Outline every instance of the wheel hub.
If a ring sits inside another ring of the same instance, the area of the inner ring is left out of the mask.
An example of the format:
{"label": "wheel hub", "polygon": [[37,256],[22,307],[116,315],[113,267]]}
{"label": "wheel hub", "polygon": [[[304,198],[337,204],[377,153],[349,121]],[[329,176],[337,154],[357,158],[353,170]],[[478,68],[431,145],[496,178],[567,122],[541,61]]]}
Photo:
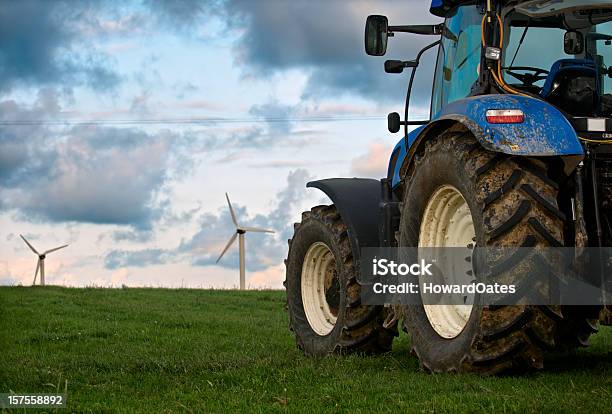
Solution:
{"label": "wheel hub", "polygon": [[[429,200],[422,218],[419,236],[419,248],[465,247],[475,244],[475,230],[470,209],[462,194],[454,186],[444,185],[436,190]],[[425,313],[433,329],[443,338],[451,339],[459,335],[465,327],[471,314],[473,305],[439,305],[423,304]],[[459,270],[442,258],[438,258],[437,266],[441,269],[444,276],[444,283],[464,283],[469,282],[466,269]],[[466,297],[465,302],[471,302],[470,298]],[[421,257],[421,249],[419,249],[419,260]],[[421,285],[425,281],[421,278]]]}
{"label": "wheel hub", "polygon": [[329,334],[333,329],[336,323],[338,313],[340,294],[340,288],[334,255],[326,244],[322,242],[315,242],[309,248],[304,259],[301,276],[301,292],[304,309],[307,319],[312,329],[319,335],[324,336]]}

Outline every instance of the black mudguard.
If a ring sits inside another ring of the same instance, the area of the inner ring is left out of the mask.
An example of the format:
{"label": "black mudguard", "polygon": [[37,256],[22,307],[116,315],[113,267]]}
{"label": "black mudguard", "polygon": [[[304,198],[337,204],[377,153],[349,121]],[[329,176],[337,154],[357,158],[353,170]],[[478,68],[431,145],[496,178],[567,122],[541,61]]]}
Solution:
{"label": "black mudguard", "polygon": [[347,227],[354,259],[357,264],[360,256],[360,248],[367,247],[376,247],[381,245],[379,235],[379,222],[381,202],[381,181],[373,179],[353,178],[333,178],[309,182],[306,187],[317,188],[322,191],[331,199]]}

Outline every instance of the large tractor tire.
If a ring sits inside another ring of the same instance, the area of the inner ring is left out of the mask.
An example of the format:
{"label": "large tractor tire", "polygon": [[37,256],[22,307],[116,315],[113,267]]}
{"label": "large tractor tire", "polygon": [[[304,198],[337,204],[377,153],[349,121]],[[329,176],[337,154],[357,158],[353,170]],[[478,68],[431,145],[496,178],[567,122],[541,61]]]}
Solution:
{"label": "large tractor tire", "polygon": [[302,222],[295,224],[294,236],[289,242],[289,250],[286,265],[286,279],[285,283],[290,324],[290,329],[294,332],[298,348],[308,355],[324,355],[332,353],[362,352],[370,354],[390,351],[393,338],[397,335],[397,323],[387,328],[383,327],[387,312],[383,306],[365,306],[360,303],[360,287],[357,277],[357,271],[350,245],[346,226],[333,205],[316,207],[302,214]]}
{"label": "large tractor tire", "polygon": [[[558,184],[548,176],[546,164],[537,160],[488,152],[467,131],[450,131],[429,142],[406,173],[399,239],[399,246],[465,247],[474,243],[479,246],[564,246],[565,215],[558,207]],[[418,357],[423,368],[432,372],[475,372],[489,374],[542,368],[544,351],[571,345],[584,344],[594,329],[592,323],[584,314],[557,306],[519,306],[421,305],[405,306],[403,328],[411,338],[412,350]]]}

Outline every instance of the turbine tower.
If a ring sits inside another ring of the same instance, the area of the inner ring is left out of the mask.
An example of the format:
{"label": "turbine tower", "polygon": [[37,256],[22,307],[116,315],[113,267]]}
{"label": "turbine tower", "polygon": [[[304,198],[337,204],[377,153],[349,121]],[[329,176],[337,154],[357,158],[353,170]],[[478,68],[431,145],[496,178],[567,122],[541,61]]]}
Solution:
{"label": "turbine tower", "polygon": [[238,237],[239,241],[239,255],[240,277],[240,290],[245,290],[245,236],[246,232],[273,233],[275,232],[272,230],[253,227],[245,227],[239,225],[234,211],[227,193],[225,193],[232,221],[236,228],[236,230],[229,240],[216,262],[217,264]]}
{"label": "turbine tower", "polygon": [[57,247],[46,251],[41,254],[29,243],[23,235],[19,235],[23,240],[34,253],[38,256],[38,260],[36,269],[34,277],[33,285],[35,285],[37,276],[40,269],[40,283],[43,287],[45,284],[44,261],[47,255],[52,252],[59,250],[68,246],[68,244]]}

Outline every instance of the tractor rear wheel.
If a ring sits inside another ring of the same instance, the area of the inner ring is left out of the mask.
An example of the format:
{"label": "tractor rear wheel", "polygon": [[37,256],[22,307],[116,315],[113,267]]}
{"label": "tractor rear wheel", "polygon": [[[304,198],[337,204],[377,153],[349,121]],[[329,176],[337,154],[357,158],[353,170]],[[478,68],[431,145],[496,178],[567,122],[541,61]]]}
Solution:
{"label": "tractor rear wheel", "polygon": [[[547,164],[536,160],[493,153],[482,148],[469,131],[455,131],[446,133],[427,143],[423,152],[417,155],[405,178],[404,200],[400,226],[399,246],[465,247],[474,242],[479,246],[512,246],[517,247],[564,246],[563,231],[566,218],[557,206],[558,186],[547,174]],[[561,306],[512,306],[424,305],[405,306],[403,327],[411,338],[413,351],[418,357],[423,367],[431,372],[464,371],[494,374],[506,371],[537,369],[543,368],[543,351],[565,345],[570,341],[568,327],[579,327],[580,342],[584,343],[592,331],[590,322],[584,318],[566,317]]]}
{"label": "tractor rear wheel", "polygon": [[285,282],[290,328],[295,334],[297,346],[308,355],[320,355],[353,352],[378,353],[390,351],[393,337],[397,335],[397,324],[388,328],[382,327],[388,311],[382,306],[365,306],[360,303],[360,286],[357,279],[357,271],[350,245],[346,227],[334,205],[316,207],[302,214],[302,222],[295,224],[294,236],[289,242],[289,250],[286,265],[286,278]]}

